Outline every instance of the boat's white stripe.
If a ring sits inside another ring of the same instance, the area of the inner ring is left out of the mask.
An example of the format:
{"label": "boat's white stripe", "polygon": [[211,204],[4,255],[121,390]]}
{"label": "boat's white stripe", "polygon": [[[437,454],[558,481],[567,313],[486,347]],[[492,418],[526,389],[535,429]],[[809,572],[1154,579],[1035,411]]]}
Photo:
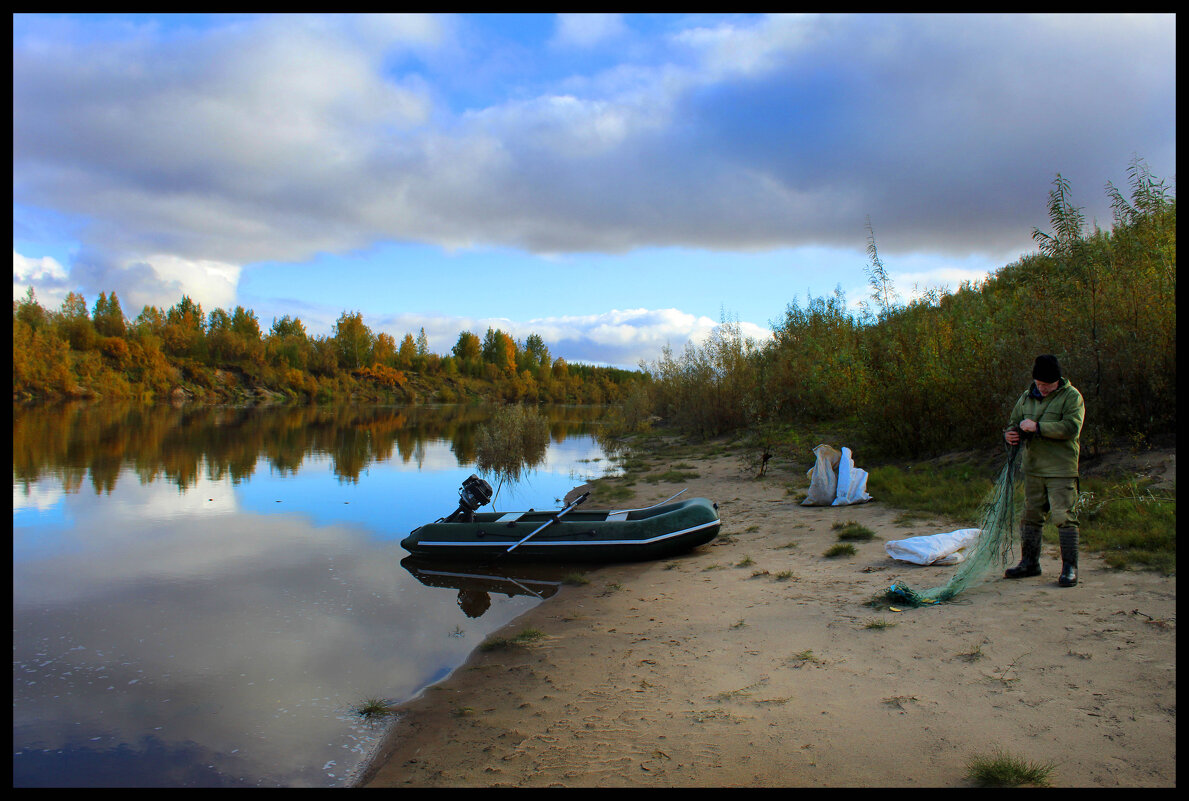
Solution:
{"label": "boat's white stripe", "polygon": [[[530,541],[527,545],[542,546],[614,546],[645,545],[686,534],[710,527],[720,525],[721,521],[717,520],[703,524],[647,539],[627,540],[622,539],[612,540]],[[471,541],[427,541],[423,540],[417,544],[420,546],[451,547],[490,547],[507,549],[508,541],[487,542]]]}

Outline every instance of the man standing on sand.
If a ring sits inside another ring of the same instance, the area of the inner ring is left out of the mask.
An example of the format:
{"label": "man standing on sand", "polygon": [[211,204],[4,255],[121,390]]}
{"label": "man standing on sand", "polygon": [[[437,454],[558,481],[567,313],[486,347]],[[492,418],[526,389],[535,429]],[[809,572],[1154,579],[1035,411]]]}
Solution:
{"label": "man standing on sand", "polygon": [[1033,383],[1014,405],[1004,439],[1011,445],[1024,444],[1022,471],[1024,475],[1025,507],[1021,521],[1021,541],[1022,559],[1016,567],[1006,570],[1005,578],[1019,578],[1040,575],[1041,532],[1050,513],[1058,530],[1062,562],[1058,585],[1068,588],[1077,584],[1079,525],[1074,509],[1079,493],[1079,440],[1084,418],[1084,402],[1081,394],[1061,373],[1057,357],[1045,354],[1037,357],[1033,369]]}

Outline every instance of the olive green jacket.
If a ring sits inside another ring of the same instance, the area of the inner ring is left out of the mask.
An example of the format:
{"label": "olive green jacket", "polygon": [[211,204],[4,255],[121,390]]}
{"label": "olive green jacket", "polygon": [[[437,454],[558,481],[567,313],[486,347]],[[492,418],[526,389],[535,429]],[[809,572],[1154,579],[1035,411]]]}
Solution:
{"label": "olive green jacket", "polygon": [[1024,418],[1038,422],[1038,432],[1022,440],[1024,447],[1022,470],[1027,475],[1043,477],[1075,477],[1079,476],[1080,434],[1084,419],[1085,409],[1082,394],[1065,378],[1061,378],[1057,389],[1042,399],[1034,384],[1017,401],[1011,413],[1009,428],[1018,425]]}

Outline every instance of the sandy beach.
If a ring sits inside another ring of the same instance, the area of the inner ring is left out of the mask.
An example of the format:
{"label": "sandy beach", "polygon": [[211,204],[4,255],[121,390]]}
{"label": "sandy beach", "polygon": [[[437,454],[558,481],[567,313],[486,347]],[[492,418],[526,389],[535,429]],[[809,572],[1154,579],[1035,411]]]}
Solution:
{"label": "sandy beach", "polygon": [[[943,584],[955,567],[923,567],[893,560],[884,551],[884,541],[954,530],[962,521],[909,519],[880,501],[841,507],[802,507],[778,477],[756,480],[730,455],[696,460],[696,477],[677,485],[639,483],[635,499],[587,502],[599,507],[646,505],[683,488],[719,503],[723,531],[717,541],[673,560],[602,567],[506,627],[504,637],[533,628],[545,635],[528,645],[478,652],[451,676],[399,709],[395,724],[360,784],[371,787],[844,787],[964,787],[969,759],[996,750],[1054,766],[1050,781],[1057,787],[1173,787],[1176,783],[1176,579],[1152,573],[1110,570],[1092,555],[1083,554],[1078,587],[1058,588],[1059,558],[1055,546],[1046,545],[1042,577],[1011,581],[994,576],[949,604],[895,612],[866,604],[898,579],[920,589]],[[822,554],[837,541],[834,523],[854,520],[877,533],[851,557],[827,558]]]}

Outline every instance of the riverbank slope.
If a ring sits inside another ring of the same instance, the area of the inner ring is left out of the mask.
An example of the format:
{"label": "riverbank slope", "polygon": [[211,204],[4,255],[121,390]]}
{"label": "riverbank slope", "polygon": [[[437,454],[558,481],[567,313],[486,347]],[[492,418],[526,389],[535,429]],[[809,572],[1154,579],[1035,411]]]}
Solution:
{"label": "riverbank slope", "polygon": [[[755,480],[729,454],[696,459],[681,484],[636,484],[634,498],[589,502],[596,506],[644,506],[683,488],[718,502],[724,530],[717,541],[675,560],[605,567],[508,626],[505,637],[532,628],[545,635],[526,645],[477,653],[448,679],[400,709],[398,720],[361,783],[367,786],[653,787],[696,786],[965,786],[969,759],[999,749],[1034,762],[1054,764],[1054,786],[1176,786],[1176,576],[1107,569],[1095,556],[1083,556],[1078,587],[1057,588],[1058,555],[1046,545],[1042,577],[1011,582],[993,577],[950,604],[896,612],[867,603],[898,579],[920,588],[941,585],[955,568],[914,566],[888,558],[884,541],[955,529],[955,521],[908,518],[879,501],[848,507],[802,507],[777,479]],[[854,521],[876,532],[852,557],[828,558],[822,554],[837,541],[836,523]]]}

